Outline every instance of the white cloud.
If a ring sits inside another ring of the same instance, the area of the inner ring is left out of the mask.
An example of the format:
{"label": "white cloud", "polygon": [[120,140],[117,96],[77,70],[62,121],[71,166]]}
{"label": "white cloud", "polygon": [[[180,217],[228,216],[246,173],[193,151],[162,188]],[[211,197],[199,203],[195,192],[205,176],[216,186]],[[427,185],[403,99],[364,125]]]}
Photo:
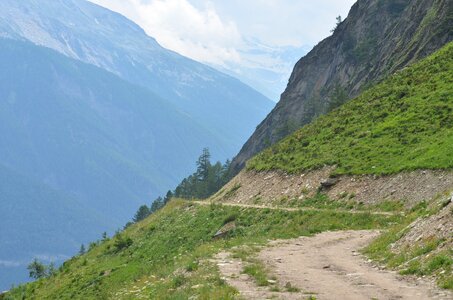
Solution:
{"label": "white cloud", "polygon": [[18,267],[22,265],[24,265],[24,263],[22,262],[16,261],[0,260],[0,267]]}
{"label": "white cloud", "polygon": [[[211,0],[210,3],[222,17],[234,19],[241,32],[244,36],[257,38],[267,44],[281,46],[290,46],[313,45],[329,35],[331,30],[335,24],[335,17],[341,15],[345,18],[350,8],[356,0],[284,0]],[[205,5],[207,0],[191,0],[191,2],[201,7]]]}
{"label": "white cloud", "polygon": [[318,0],[314,1],[302,0],[156,0],[89,0],[120,13],[131,19],[141,26],[149,35],[155,38],[162,46],[199,61],[217,65],[225,65],[225,63],[243,63],[243,58],[240,54],[248,44],[243,41],[250,38],[257,39],[265,44],[277,47],[286,46],[293,46],[314,45],[329,34],[335,23],[335,17],[339,15],[346,17],[348,10],[356,0]]}
{"label": "white cloud", "polygon": [[155,38],[162,46],[199,61],[214,64],[222,65],[225,61],[234,62],[240,61],[240,56],[237,50],[240,46],[242,42],[242,38],[236,25],[234,22],[222,20],[215,10],[211,7],[206,7],[202,9],[197,8],[191,4],[188,0],[153,0],[149,1],[133,0],[93,0],[91,1],[123,14],[137,23],[151,36]]}

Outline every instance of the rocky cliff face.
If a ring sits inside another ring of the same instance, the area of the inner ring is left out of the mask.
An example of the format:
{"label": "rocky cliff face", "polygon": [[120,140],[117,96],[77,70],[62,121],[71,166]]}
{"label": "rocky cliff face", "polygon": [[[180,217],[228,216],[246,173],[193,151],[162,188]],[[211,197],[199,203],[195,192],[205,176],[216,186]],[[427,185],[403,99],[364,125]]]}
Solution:
{"label": "rocky cliff face", "polygon": [[236,172],[244,167],[246,160],[270,145],[275,143],[296,129],[308,123],[317,116],[325,113],[346,101],[356,96],[370,85],[416,61],[432,53],[453,39],[453,2],[449,0],[359,0],[352,8],[347,18],[337,27],[332,35],[321,42],[307,55],[298,62],[295,67],[280,101],[273,110],[258,127],[233,161],[232,166]]}

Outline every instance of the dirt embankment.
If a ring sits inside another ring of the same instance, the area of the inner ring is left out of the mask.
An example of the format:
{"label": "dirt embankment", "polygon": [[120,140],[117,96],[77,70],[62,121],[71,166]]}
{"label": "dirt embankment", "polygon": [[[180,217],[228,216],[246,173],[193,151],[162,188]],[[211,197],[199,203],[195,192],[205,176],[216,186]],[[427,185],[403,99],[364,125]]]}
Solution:
{"label": "dirt embankment", "polygon": [[[417,219],[417,220],[410,224],[401,237],[396,243],[392,245],[392,251],[396,252],[407,251],[424,243],[431,240],[440,240],[441,242],[436,248],[435,252],[453,249],[453,196],[448,196],[449,199],[441,198],[444,207],[437,213],[431,216]],[[433,253],[428,254],[433,256]]]}
{"label": "dirt embankment", "polygon": [[296,199],[300,201],[312,196],[322,187],[322,183],[329,186],[322,189],[331,199],[353,200],[369,204],[375,204],[387,200],[404,200],[408,207],[424,200],[429,200],[438,194],[445,192],[453,188],[453,171],[446,171],[420,170],[385,176],[362,175],[358,176],[340,176],[334,179],[329,179],[334,167],[326,167],[325,168],[295,175],[290,175],[275,171],[267,172],[242,171],[221,190],[211,198],[213,201],[248,204],[276,204],[281,205],[284,200]]}

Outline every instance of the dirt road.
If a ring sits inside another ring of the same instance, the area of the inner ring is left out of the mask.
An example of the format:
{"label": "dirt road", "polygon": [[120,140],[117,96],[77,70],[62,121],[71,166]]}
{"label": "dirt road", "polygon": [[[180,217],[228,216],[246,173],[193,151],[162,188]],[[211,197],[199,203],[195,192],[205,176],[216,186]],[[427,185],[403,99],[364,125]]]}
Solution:
{"label": "dirt road", "polygon": [[237,288],[245,299],[308,299],[312,294],[317,300],[328,299],[380,299],[406,299],[415,300],[438,299],[453,299],[453,294],[437,289],[434,283],[419,280],[408,281],[394,272],[384,270],[374,267],[361,256],[357,251],[362,248],[378,235],[378,231],[339,231],[322,233],[312,237],[302,237],[290,240],[272,242],[258,254],[258,258],[268,267],[270,274],[275,275],[279,284],[282,288],[289,283],[292,287],[297,287],[301,291],[290,293],[286,292],[276,292],[264,287],[257,287],[251,279],[241,273],[243,263],[239,260],[229,258],[226,253],[222,253],[217,256],[219,268],[228,283]]}

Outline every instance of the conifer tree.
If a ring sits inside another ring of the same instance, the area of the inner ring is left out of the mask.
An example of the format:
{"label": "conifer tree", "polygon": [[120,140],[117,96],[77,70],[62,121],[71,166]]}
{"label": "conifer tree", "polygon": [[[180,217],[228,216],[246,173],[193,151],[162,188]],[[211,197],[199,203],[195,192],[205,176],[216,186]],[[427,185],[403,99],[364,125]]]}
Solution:
{"label": "conifer tree", "polygon": [[207,178],[209,173],[209,170],[211,166],[210,159],[211,156],[208,148],[204,148],[201,155],[200,156],[196,163],[197,165],[197,174],[196,172],[199,181],[206,181]]}
{"label": "conifer tree", "polygon": [[28,268],[30,278],[39,279],[46,277],[47,273],[46,272],[46,266],[35,258],[32,263],[31,263],[27,266],[27,270]]}
{"label": "conifer tree", "polygon": [[54,262],[51,262],[47,269],[47,276],[50,277],[56,275],[57,271],[57,268],[56,270]]}
{"label": "conifer tree", "polygon": [[147,205],[143,205],[141,206],[140,206],[133,219],[134,222],[136,223],[144,219],[150,215],[150,210]]}
{"label": "conifer tree", "polygon": [[153,213],[160,209],[164,204],[164,199],[163,201],[162,197],[158,197],[156,200],[155,199],[151,205],[150,212],[151,213]]}
{"label": "conifer tree", "polygon": [[173,192],[169,190],[166,195],[163,202],[164,202],[164,205],[168,203],[171,199],[172,197],[173,199]]}

